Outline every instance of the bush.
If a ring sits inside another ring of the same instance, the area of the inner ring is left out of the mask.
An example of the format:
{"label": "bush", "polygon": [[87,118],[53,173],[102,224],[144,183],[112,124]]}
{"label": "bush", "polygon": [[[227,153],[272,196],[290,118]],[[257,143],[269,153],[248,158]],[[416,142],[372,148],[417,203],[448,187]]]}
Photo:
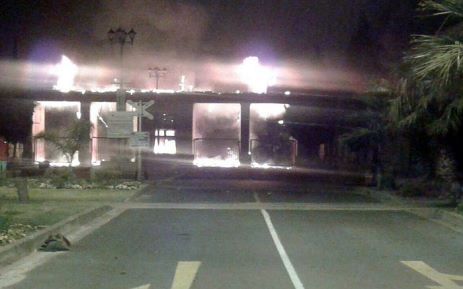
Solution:
{"label": "bush", "polygon": [[400,187],[399,192],[401,196],[406,197],[415,197],[422,196],[424,195],[424,191],[423,186],[419,183],[413,183],[409,182],[411,183],[406,183]]}
{"label": "bush", "polygon": [[420,179],[410,179],[402,182],[399,188],[399,194],[404,197],[435,197],[439,196],[440,186],[438,182],[433,182]]}
{"label": "bush", "polygon": [[396,187],[395,178],[390,174],[385,174],[378,178],[378,187],[379,189],[392,190],[396,189]]}
{"label": "bush", "polygon": [[8,229],[9,225],[9,219],[5,216],[0,215],[0,232],[2,231],[6,231]]}
{"label": "bush", "polygon": [[0,173],[0,186],[7,186],[9,183],[7,177],[5,175]]}
{"label": "bush", "polygon": [[457,211],[461,213],[463,213],[463,201],[460,201],[460,202],[457,207]]}
{"label": "bush", "polygon": [[94,176],[93,181],[99,184],[104,185],[115,185],[119,179],[120,180],[122,178],[122,174],[119,170],[106,168],[99,168],[94,171]]}
{"label": "bush", "polygon": [[73,184],[76,180],[76,178],[73,172],[68,168],[48,168],[45,174],[45,177],[50,179],[50,184],[55,187],[58,188],[64,188],[68,185]]}

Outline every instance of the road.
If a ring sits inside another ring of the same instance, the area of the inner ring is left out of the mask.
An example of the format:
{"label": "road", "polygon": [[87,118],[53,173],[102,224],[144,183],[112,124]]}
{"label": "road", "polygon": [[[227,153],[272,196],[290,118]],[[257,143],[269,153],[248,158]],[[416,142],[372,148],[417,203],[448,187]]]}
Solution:
{"label": "road", "polygon": [[354,193],[352,188],[335,186],[310,184],[291,185],[272,181],[216,181],[181,180],[157,186],[155,190],[148,190],[134,202],[126,205],[122,213],[74,245],[72,251],[58,254],[45,262],[31,267],[22,280],[5,288],[30,289],[94,288],[99,289],[189,289],[241,289],[258,288],[293,289],[312,288],[323,289],[394,288],[421,289],[428,288],[463,289],[463,235],[440,225],[380,203],[371,198]]}

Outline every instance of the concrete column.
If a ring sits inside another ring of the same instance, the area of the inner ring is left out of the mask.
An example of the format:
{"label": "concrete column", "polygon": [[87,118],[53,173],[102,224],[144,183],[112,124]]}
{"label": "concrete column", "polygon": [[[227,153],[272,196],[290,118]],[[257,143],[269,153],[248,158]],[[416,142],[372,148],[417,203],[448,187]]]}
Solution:
{"label": "concrete column", "polygon": [[243,163],[250,163],[249,147],[250,139],[249,140],[250,134],[250,103],[241,103],[241,126],[240,149],[240,162]]}
{"label": "concrete column", "polygon": [[[80,166],[83,167],[91,167],[91,158],[92,160],[91,151],[91,141],[89,142],[84,142],[81,147],[79,151],[79,158]],[[89,101],[82,101],[80,106],[81,120],[87,121],[90,122],[90,108],[91,102]],[[97,128],[92,128],[95,129]]]}

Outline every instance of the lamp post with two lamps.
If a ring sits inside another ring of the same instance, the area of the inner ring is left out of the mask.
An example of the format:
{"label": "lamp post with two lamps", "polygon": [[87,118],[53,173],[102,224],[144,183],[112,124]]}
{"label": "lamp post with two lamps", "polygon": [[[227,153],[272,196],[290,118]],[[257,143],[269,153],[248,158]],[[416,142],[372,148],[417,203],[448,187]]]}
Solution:
{"label": "lamp post with two lamps", "polygon": [[134,38],[135,40],[136,33],[133,28],[128,32],[120,27],[115,31],[111,28],[107,33],[111,46],[114,44],[119,44],[120,48],[120,70],[119,89],[117,93],[117,111],[125,111],[125,96],[124,85],[123,58],[124,48],[125,44],[130,43],[133,47]]}

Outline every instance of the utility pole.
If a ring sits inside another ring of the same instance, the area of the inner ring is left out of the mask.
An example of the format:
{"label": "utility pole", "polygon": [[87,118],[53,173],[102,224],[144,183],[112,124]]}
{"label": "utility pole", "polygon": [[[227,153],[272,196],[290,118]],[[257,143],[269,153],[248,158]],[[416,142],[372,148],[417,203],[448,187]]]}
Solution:
{"label": "utility pole", "polygon": [[152,78],[154,77],[156,82],[155,81],[156,86],[155,87],[157,91],[159,88],[159,79],[163,77],[164,77],[167,72],[167,69],[165,68],[153,67],[155,68],[150,68],[148,69],[149,73],[149,77]]}

